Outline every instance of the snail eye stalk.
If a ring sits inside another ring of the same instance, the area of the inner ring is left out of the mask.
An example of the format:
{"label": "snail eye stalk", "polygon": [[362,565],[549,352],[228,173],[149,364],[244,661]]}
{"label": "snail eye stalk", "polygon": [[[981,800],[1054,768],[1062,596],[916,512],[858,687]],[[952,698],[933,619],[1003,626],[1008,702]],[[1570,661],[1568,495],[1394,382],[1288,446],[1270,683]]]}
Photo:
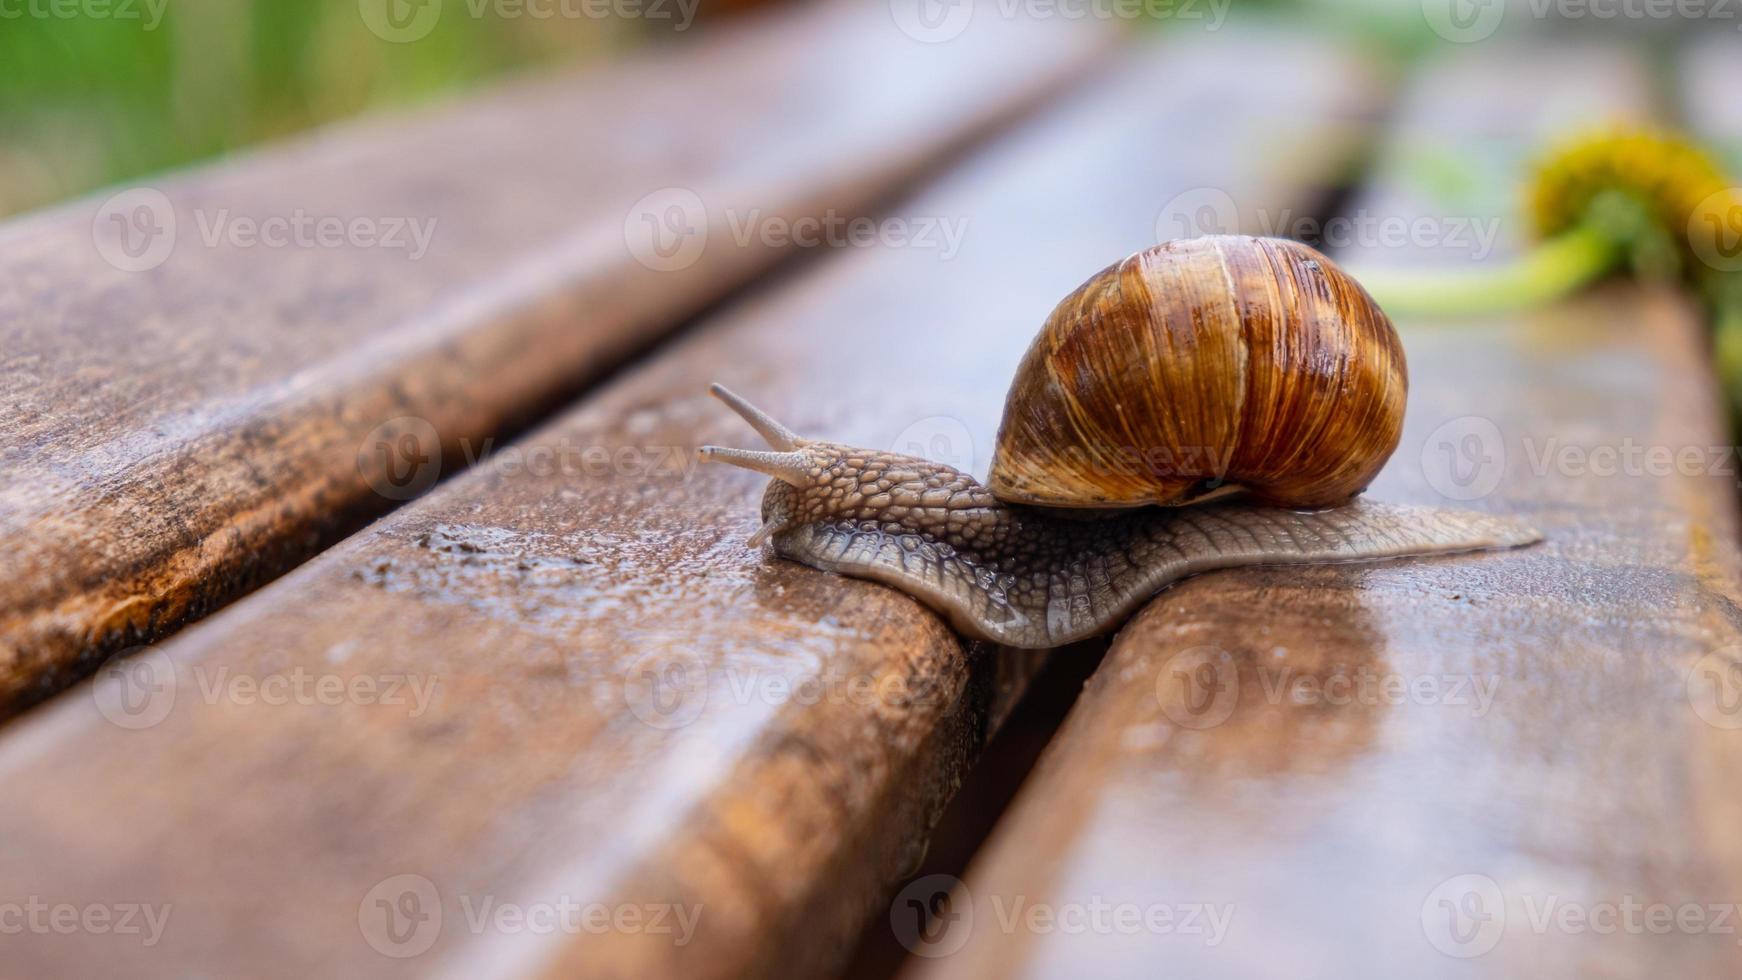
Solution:
{"label": "snail eye stalk", "polygon": [[719,383],[710,385],[710,393],[729,407],[755,429],[774,450],[787,452],[797,449],[811,441],[802,438],[742,397]]}
{"label": "snail eye stalk", "polygon": [[797,452],[775,452],[747,450],[726,447],[704,446],[698,449],[698,457],[704,461],[718,461],[767,475],[801,489],[810,485],[809,470],[804,456]]}
{"label": "snail eye stalk", "polygon": [[771,520],[761,525],[748,540],[749,547],[753,549],[760,548],[769,538],[790,526],[790,522],[785,520]]}

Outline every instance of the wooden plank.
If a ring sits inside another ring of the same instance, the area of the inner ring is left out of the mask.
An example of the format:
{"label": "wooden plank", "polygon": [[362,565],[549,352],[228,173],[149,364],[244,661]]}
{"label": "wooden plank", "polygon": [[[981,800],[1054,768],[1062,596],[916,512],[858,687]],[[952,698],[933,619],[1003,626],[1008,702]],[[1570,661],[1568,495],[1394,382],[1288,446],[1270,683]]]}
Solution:
{"label": "wooden plank", "polygon": [[[700,307],[794,249],[776,233],[800,217],[849,219],[975,136],[1062,88],[1096,61],[1110,33],[1077,25],[982,16],[946,46],[924,45],[899,31],[885,11],[828,3],[667,48],[606,69],[515,86],[466,104],[393,120],[371,120],[111,199],[86,201],[0,227],[0,553],[0,714],[55,690],[110,650],[158,637],[245,591],[462,464],[483,440],[526,423]],[[136,224],[126,244],[116,237],[114,219]]]}
{"label": "wooden plank", "polygon": [[[1159,597],[1126,627],[927,941],[913,976],[1452,977],[1737,976],[1742,956],[1731,921],[1742,892],[1742,718],[1736,714],[1738,653],[1736,475],[1695,308],[1672,292],[1619,287],[1538,315],[1443,325],[1403,324],[1414,395],[1402,447],[1371,493],[1380,499],[1466,506],[1524,515],[1549,536],[1545,545],[1504,556],[1219,574],[1187,582]],[[1371,264],[1418,259],[1459,211],[1428,180],[1436,152],[1449,147],[1502,189],[1522,156],[1568,125],[1640,114],[1647,89],[1640,66],[1614,53],[1561,46],[1520,51],[1474,47],[1416,79],[1377,189],[1351,212],[1369,219],[1430,219],[1419,246],[1368,245],[1351,257]],[[917,883],[903,898],[924,903],[948,881]],[[1448,244],[1439,259],[1483,257]]]}
{"label": "wooden plank", "polygon": [[[967,163],[888,220],[968,222],[956,255],[922,247],[861,249],[828,261],[716,319],[531,437],[244,601],[13,725],[0,742],[0,878],[11,892],[76,903],[109,900],[173,902],[174,922],[148,957],[120,937],[9,936],[3,970],[40,974],[127,969],[130,976],[474,973],[639,976],[801,975],[839,957],[922,846],[930,824],[1036,660],[963,646],[933,614],[897,592],[764,557],[746,547],[764,481],[731,467],[690,465],[696,444],[750,444],[752,433],[703,392],[712,379],[733,383],[800,430],[871,446],[939,445],[982,468],[1008,375],[1049,306],[1109,259],[1148,244],[1170,199],[1213,182],[1252,206],[1303,207],[1314,190],[1302,177],[1339,164],[1373,91],[1345,51],[1231,33],[1136,51],[1106,81]],[[261,705],[218,681],[260,682],[296,674],[357,680],[407,674],[436,685],[426,704]],[[701,909],[693,936],[633,929],[540,933],[473,916],[486,899],[516,910],[564,901],[606,910]],[[420,913],[443,912],[439,925],[395,941],[377,899],[398,910],[406,881],[425,890]],[[1267,68],[1234,78],[1211,69],[1233,59]],[[1184,142],[1210,105],[1226,119]]]}

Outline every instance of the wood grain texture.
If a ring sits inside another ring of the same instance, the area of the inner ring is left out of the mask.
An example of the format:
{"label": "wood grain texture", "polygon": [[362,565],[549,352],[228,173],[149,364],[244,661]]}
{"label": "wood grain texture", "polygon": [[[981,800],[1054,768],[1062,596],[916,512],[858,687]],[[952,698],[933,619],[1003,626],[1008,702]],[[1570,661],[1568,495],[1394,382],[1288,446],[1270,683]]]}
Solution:
{"label": "wood grain texture", "polygon": [[[1110,34],[1084,25],[982,17],[947,45],[925,45],[899,32],[885,9],[830,3],[735,26],[601,70],[516,85],[472,102],[396,119],[370,120],[155,185],[161,211],[141,213],[174,249],[153,269],[124,271],[106,204],[86,201],[0,227],[0,553],[0,714],[57,689],[107,652],[163,635],[312,553],[338,533],[414,494],[482,449],[481,441],[524,424],[705,304],[795,249],[779,232],[801,218],[847,221],[948,153],[1088,70]],[[378,453],[392,454],[406,481],[395,483]],[[405,468],[400,449],[434,465]]]}
{"label": "wood grain texture", "polygon": [[[728,976],[805,974],[843,954],[899,875],[916,861],[932,821],[1036,660],[963,647],[937,617],[896,591],[769,559],[746,548],[763,482],[746,472],[690,462],[697,443],[753,444],[754,435],[704,391],[715,378],[733,384],[803,434],[966,457],[986,452],[1008,374],[1052,302],[1109,258],[1152,243],[1157,216],[1177,194],[1217,181],[1249,207],[1302,207],[1317,188],[1302,181],[1344,163],[1373,91],[1346,53],[1285,40],[1226,36],[1137,51],[1105,81],[969,161],[890,218],[967,222],[959,250],[871,247],[833,258],[722,315],[530,437],[213,618],[16,722],[0,741],[0,882],[51,902],[169,902],[174,917],[154,948],[122,936],[5,935],[0,976],[116,972],[138,977],[368,975]],[[477,916],[485,901],[520,909],[563,902],[606,909],[700,908],[693,936],[631,927],[537,932]],[[337,703],[262,704],[228,682],[287,684],[297,674],[351,681],[403,676],[434,684],[424,706],[346,695]],[[396,945],[379,902],[443,919]],[[1174,151],[1158,152],[1214,106],[1234,120]],[[1268,67],[1236,82],[1208,69],[1232,58]]]}
{"label": "wood grain texture", "polygon": [[[1734,907],[1742,898],[1742,614],[1737,607],[1736,458],[1723,428],[1696,309],[1680,295],[1619,286],[1532,316],[1434,326],[1399,322],[1410,359],[1412,400],[1401,449],[1370,492],[1377,499],[1483,508],[1525,516],[1549,538],[1522,553],[1356,567],[1240,572],[1191,580],[1155,599],[1122,633],[929,940],[914,976],[1733,977],[1742,969]],[[1607,52],[1473,47],[1417,79],[1374,193],[1354,205],[1370,218],[1472,217],[1419,181],[1423,158],[1447,146],[1501,176],[1544,135],[1573,122],[1639,114],[1646,89],[1640,67]],[[1360,249],[1366,262],[1481,259],[1466,246],[1423,241],[1424,258]]]}

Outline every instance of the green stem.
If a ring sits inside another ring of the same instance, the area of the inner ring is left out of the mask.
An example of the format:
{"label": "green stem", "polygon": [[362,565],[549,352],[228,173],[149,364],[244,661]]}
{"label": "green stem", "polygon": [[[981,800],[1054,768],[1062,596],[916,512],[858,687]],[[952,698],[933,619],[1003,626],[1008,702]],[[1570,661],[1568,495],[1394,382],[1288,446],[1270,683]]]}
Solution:
{"label": "green stem", "polygon": [[1742,301],[1719,299],[1714,311],[1714,324],[1713,347],[1715,364],[1720,382],[1734,409],[1742,406]]}
{"label": "green stem", "polygon": [[1494,314],[1538,307],[1566,296],[1617,269],[1624,254],[1611,235],[1583,223],[1504,264],[1464,270],[1422,272],[1371,270],[1360,273],[1360,280],[1385,311],[1395,317],[1463,317]]}

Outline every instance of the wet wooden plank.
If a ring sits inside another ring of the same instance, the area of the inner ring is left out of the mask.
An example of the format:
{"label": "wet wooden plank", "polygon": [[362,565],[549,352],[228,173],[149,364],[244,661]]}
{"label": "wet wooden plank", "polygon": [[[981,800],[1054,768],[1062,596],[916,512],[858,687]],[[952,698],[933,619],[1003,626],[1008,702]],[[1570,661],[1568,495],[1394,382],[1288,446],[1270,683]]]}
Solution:
{"label": "wet wooden plank", "polygon": [[1087,25],[981,17],[947,45],[922,44],[898,30],[886,10],[830,3],[753,22],[596,71],[515,86],[461,106],[358,124],[113,198],[94,199],[0,226],[0,554],[0,714],[60,687],[105,652],[154,638],[236,596],[461,465],[483,439],[525,424],[702,305],[793,251],[778,232],[799,217],[849,219],[971,138],[1061,89],[1096,62],[1110,35]]}
{"label": "wet wooden plank", "polygon": [[[1524,515],[1549,535],[1546,545],[1504,556],[1221,574],[1186,582],[1156,600],[1125,629],[932,934],[913,945],[926,956],[911,975],[1247,977],[1736,976],[1742,960],[1731,923],[1742,892],[1742,731],[1734,469],[1695,309],[1677,293],[1618,288],[1536,315],[1437,326],[1403,323],[1414,396],[1402,447],[1371,492],[1382,499],[1475,507]],[[1351,255],[1365,263],[1482,258],[1466,247],[1435,240],[1460,211],[1431,155],[1450,147],[1500,180],[1539,137],[1574,123],[1638,114],[1647,90],[1639,66],[1609,53],[1561,47],[1523,53],[1477,47],[1417,78],[1377,188],[1353,212],[1371,219],[1432,219],[1420,241]],[[923,904],[946,882],[918,883],[903,897]],[[1499,237],[1517,241],[1517,222],[1505,220]]]}
{"label": "wet wooden plank", "polygon": [[[962,645],[936,617],[900,593],[762,557],[746,547],[763,486],[751,473],[690,463],[697,443],[751,444],[754,435],[703,392],[712,379],[730,382],[802,431],[871,446],[921,446],[982,470],[1009,373],[1050,305],[1111,258],[1152,243],[1157,221],[1177,196],[1213,184],[1254,206],[1306,208],[1313,174],[1342,167],[1375,90],[1346,52],[1232,33],[1136,51],[1105,81],[958,168],[927,193],[890,213],[888,229],[941,221],[963,230],[958,249],[874,247],[833,258],[726,313],[532,436],[242,602],[17,722],[0,741],[0,877],[10,891],[66,902],[172,902],[173,922],[149,952],[130,937],[8,936],[7,967],[37,973],[127,970],[131,976],[476,974],[663,976],[800,975],[841,955],[923,843],[930,824],[1036,660]],[[360,684],[412,678],[434,694],[386,705],[374,692],[297,700],[287,686],[297,677]],[[591,918],[536,932],[513,916],[565,903],[646,918],[602,931]],[[263,705],[253,686],[270,683],[287,705]],[[1261,67],[1233,77],[1213,69],[1232,60]]]}

